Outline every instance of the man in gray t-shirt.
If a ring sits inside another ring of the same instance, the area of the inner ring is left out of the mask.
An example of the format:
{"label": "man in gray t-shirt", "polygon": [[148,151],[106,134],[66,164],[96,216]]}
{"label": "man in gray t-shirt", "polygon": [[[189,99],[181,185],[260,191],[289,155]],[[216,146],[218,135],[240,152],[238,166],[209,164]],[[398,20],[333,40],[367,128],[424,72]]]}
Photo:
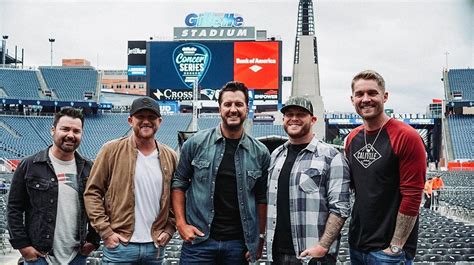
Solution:
{"label": "man in gray t-shirt", "polygon": [[23,160],[18,167],[13,176],[7,209],[11,245],[21,253],[26,264],[86,264],[86,258],[89,253],[98,247],[100,238],[96,232],[88,226],[88,221],[86,216],[82,197],[87,179],[92,166],[92,162],[84,158],[76,152],[81,140],[84,120],[82,113],[75,109],[65,108],[56,114],[51,131],[53,142],[51,146]]}

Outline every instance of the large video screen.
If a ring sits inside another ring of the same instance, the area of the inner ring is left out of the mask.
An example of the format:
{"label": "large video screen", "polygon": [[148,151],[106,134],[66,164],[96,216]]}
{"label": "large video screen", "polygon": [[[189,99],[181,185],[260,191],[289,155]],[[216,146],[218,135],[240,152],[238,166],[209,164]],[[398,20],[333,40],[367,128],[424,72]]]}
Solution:
{"label": "large video screen", "polygon": [[219,89],[228,81],[235,80],[245,83],[249,89],[255,90],[255,94],[267,95],[266,99],[277,99],[281,88],[281,41],[216,41],[182,42],[175,41],[171,42],[147,42],[147,87],[151,96],[161,100],[192,100],[192,87],[197,84],[201,90],[201,100],[213,100],[217,99]]}

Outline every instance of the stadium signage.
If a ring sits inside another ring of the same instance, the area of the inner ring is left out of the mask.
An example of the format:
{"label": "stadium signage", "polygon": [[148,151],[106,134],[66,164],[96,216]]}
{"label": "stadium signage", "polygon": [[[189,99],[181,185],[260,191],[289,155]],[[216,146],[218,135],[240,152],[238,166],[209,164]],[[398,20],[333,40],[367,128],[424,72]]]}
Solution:
{"label": "stadium signage", "polygon": [[174,39],[177,40],[255,40],[255,27],[246,27],[234,28],[230,27],[220,28],[214,28],[212,27],[200,28],[174,27]]}
{"label": "stadium signage", "polygon": [[428,125],[430,125],[434,124],[434,119],[429,119],[430,118],[426,119],[404,119],[402,120],[404,123],[411,124]]}
{"label": "stadium signage", "polygon": [[133,54],[137,55],[140,54],[146,54],[146,49],[135,48],[131,49],[133,48],[129,48],[128,51],[128,55]]}
{"label": "stadium signage", "polygon": [[243,17],[237,14],[233,13],[219,13],[208,12],[199,14],[193,13],[188,14],[185,18],[185,22],[186,26],[191,27],[239,27],[243,25],[244,21]]}
{"label": "stadium signage", "polygon": [[[158,89],[155,90],[157,91],[153,93],[158,100],[191,100],[193,99],[193,95],[192,91],[179,90],[167,89],[163,90],[163,92]],[[200,100],[217,100],[220,90],[212,89],[202,89],[200,92]]]}
{"label": "stadium signage", "polygon": [[158,100],[192,100],[193,95],[192,91],[178,91],[170,89],[167,89],[162,92],[158,89],[153,94],[155,95]]}
{"label": "stadium signage", "polygon": [[175,101],[159,101],[160,111],[161,114],[169,115],[170,114],[174,114],[179,112],[178,105],[179,104]]}
{"label": "stadium signage", "polygon": [[146,65],[141,66],[135,65],[129,65],[128,68],[127,72],[129,76],[146,76]]}
{"label": "stadium signage", "polygon": [[184,83],[187,88],[192,88],[196,79],[199,82],[205,75],[209,67],[211,60],[212,55],[209,49],[205,46],[201,44],[195,43],[186,43],[176,47],[173,52],[173,61],[175,69],[182,82]]}
{"label": "stadium signage", "polygon": [[256,94],[254,97],[255,100],[276,100],[278,99],[278,95],[276,94],[271,95],[263,94]]}

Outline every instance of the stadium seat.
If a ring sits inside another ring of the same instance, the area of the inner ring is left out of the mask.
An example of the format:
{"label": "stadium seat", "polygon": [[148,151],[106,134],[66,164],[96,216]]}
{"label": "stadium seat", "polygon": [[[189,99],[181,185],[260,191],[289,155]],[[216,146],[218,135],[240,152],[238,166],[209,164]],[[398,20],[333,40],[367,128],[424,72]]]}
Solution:
{"label": "stadium seat", "polygon": [[416,256],[422,256],[426,254],[430,254],[430,250],[428,249],[417,249],[416,252]]}
{"label": "stadium seat", "polygon": [[450,244],[450,248],[453,249],[458,249],[467,248],[468,246],[468,244],[463,242],[454,242]]}
{"label": "stadium seat", "polygon": [[459,242],[459,238],[453,237],[446,237],[445,239],[444,237],[442,241],[446,243],[448,243]]}
{"label": "stadium seat", "polygon": [[468,262],[474,262],[474,254],[466,254],[462,256],[462,260]]}
{"label": "stadium seat", "polygon": [[443,256],[447,254],[448,253],[448,249],[446,248],[434,248],[436,249],[431,249],[430,252],[430,254],[437,254]]}
{"label": "stadium seat", "polygon": [[432,248],[432,244],[430,243],[418,243],[417,246],[418,249],[430,249]]}
{"label": "stadium seat", "polygon": [[425,254],[427,255],[420,256],[418,260],[418,261],[431,262],[439,262],[443,261],[443,256],[442,256],[438,254]]}
{"label": "stadium seat", "polygon": [[339,261],[344,263],[345,262],[350,262],[350,256],[348,255],[339,255],[338,258]]}
{"label": "stadium seat", "polygon": [[349,250],[346,248],[340,248],[338,254],[339,255],[349,255]]}
{"label": "stadium seat", "polygon": [[461,261],[463,260],[463,256],[458,254],[449,254],[445,256],[444,261],[453,262]]}
{"label": "stadium seat", "polygon": [[434,245],[433,243],[433,248],[436,249],[448,249],[450,245],[448,244],[450,243],[435,243]]}

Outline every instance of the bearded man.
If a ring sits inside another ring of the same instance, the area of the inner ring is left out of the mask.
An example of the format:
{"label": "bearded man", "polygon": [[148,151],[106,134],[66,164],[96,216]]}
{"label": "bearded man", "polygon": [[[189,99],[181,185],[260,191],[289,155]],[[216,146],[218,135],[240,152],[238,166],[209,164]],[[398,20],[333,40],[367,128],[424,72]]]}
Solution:
{"label": "bearded man", "polygon": [[84,188],[93,163],[79,154],[76,150],[80,145],[83,133],[84,117],[80,110],[69,108],[64,108],[55,115],[51,132],[53,144],[47,148],[23,160],[14,173],[8,200],[7,213],[11,245],[21,253],[25,264],[70,264],[79,265],[86,264],[87,255],[99,246],[99,235],[89,226],[82,197],[84,192]]}
{"label": "bearded man", "polygon": [[313,113],[313,107],[311,101],[304,97],[291,97],[282,109],[284,129],[288,135],[289,140],[272,152],[269,174],[267,225],[267,249],[268,259],[274,264],[300,264],[304,261],[310,264],[336,264],[340,238],[340,231],[350,211],[349,196],[349,189],[350,177],[348,164],[344,156],[334,148],[316,138],[312,128],[317,120]]}
{"label": "bearded man", "polygon": [[157,101],[149,97],[139,97],[132,102],[128,120],[133,132],[130,136],[120,138],[107,143],[103,146],[94,163],[84,196],[86,209],[92,225],[100,235],[104,243],[102,264],[163,264],[165,248],[175,231],[174,217],[170,209],[170,184],[177,162],[177,156],[174,150],[156,140],[155,135],[162,122],[159,105]]}
{"label": "bearded man", "polygon": [[268,150],[262,143],[245,133],[244,126],[248,111],[248,88],[242,83],[233,81],[227,83],[220,92],[218,101],[221,118],[220,124],[215,128],[200,131],[186,141],[182,149],[178,167],[172,182],[172,204],[176,219],[177,228],[184,242],[181,251],[180,264],[245,264],[249,261],[255,261],[261,257],[264,241],[266,207],[267,173],[270,160],[270,155]]}

